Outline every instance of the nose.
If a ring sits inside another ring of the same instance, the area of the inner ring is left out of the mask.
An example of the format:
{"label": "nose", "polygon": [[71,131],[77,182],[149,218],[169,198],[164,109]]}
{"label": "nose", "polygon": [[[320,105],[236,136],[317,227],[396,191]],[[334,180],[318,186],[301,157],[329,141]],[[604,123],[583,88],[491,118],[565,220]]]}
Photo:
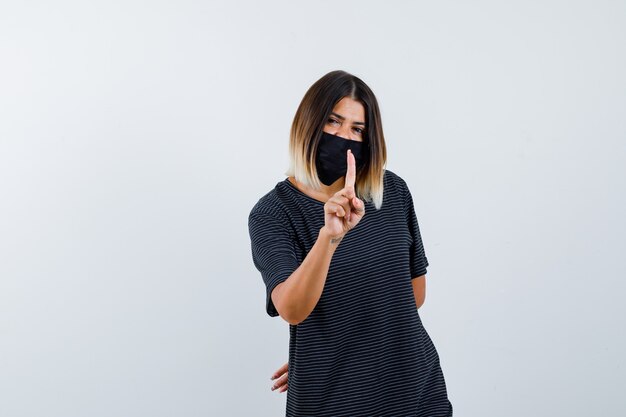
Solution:
{"label": "nose", "polygon": [[341,137],[343,137],[342,138],[350,140],[350,127],[345,124],[344,122],[344,125],[340,127],[338,131],[334,134]]}

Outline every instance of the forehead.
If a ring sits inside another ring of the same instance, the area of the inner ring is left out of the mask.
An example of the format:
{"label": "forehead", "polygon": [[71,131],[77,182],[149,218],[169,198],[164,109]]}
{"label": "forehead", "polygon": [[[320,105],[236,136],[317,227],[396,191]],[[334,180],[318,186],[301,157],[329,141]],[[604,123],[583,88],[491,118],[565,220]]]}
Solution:
{"label": "forehead", "polygon": [[333,112],[337,113],[344,117],[348,119],[352,119],[360,121],[364,121],[365,113],[364,106],[360,102],[353,99],[349,97],[343,97],[333,108]]}

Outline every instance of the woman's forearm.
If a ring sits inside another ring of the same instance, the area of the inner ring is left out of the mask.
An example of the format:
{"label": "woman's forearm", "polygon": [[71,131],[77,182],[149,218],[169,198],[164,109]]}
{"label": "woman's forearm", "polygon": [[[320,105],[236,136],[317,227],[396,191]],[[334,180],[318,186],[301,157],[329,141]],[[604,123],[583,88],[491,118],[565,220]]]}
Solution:
{"label": "woman's forearm", "polygon": [[332,257],[342,237],[333,239],[328,233],[325,227],[321,227],[317,240],[299,267],[286,280],[275,287],[271,294],[272,300],[281,317],[290,323],[296,325],[307,318],[318,302],[323,290]]}

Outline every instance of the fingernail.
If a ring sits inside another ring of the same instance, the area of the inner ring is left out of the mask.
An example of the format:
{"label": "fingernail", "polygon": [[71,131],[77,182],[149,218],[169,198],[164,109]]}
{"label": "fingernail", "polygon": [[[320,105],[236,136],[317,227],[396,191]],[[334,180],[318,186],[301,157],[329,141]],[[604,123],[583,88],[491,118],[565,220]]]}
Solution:
{"label": "fingernail", "polygon": [[275,378],[275,376],[271,376],[271,378],[269,379],[274,380]]}

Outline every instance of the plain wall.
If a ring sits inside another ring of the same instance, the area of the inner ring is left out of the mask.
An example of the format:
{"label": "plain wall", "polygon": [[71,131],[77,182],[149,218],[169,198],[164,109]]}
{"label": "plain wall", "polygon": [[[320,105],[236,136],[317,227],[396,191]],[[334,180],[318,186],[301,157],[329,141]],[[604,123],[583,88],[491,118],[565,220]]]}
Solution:
{"label": "plain wall", "polygon": [[429,262],[426,300],[419,313],[438,350],[455,415],[469,417],[626,415],[624,256],[626,228],[626,4],[622,1],[495,1],[379,2],[362,0],[338,2],[243,1],[3,2],[0,6],[0,398],[0,415],[9,417],[192,416],[284,416],[286,395],[270,391],[270,374],[287,360],[288,323],[265,314],[265,287],[251,257],[246,217],[256,201],[285,178],[289,128],[298,104],[311,84],[330,70],[343,69],[364,79],[379,98],[389,154],[387,167],[404,178],[411,189]]}

